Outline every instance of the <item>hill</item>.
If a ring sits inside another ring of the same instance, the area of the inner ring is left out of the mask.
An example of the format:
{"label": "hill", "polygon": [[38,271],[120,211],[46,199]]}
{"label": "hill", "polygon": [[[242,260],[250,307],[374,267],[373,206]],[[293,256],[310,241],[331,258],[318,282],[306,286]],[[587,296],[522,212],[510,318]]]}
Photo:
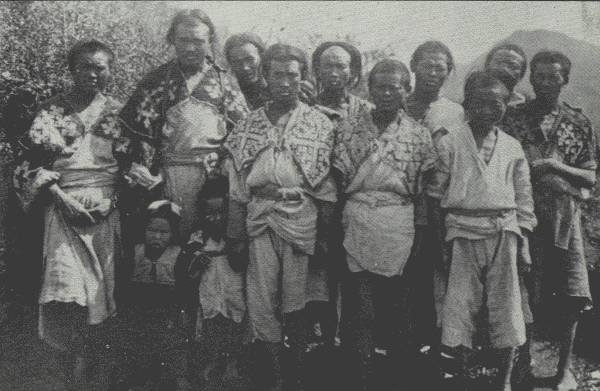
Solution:
{"label": "hill", "polygon": [[[567,55],[571,60],[573,65],[571,71],[570,82],[565,88],[562,95],[562,99],[574,106],[582,108],[584,112],[593,122],[596,131],[600,131],[600,79],[599,75],[600,59],[600,48],[587,42],[575,39],[561,33],[547,30],[538,30],[528,31],[519,30],[497,43],[511,43],[519,45],[523,48],[529,59],[537,52],[543,49],[559,50]],[[492,47],[485,49],[477,59],[466,65],[457,64],[456,71],[446,85],[447,96],[458,102],[462,101],[462,90],[466,76],[475,70],[482,69],[487,53]],[[517,90],[532,97],[533,92],[529,83],[529,70],[525,77],[517,87]]]}

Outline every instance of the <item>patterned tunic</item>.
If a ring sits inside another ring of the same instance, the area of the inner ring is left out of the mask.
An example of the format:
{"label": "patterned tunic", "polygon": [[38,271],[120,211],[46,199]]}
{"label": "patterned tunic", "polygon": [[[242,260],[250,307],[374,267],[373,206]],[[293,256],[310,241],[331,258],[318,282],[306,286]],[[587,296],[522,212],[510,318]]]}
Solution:
{"label": "patterned tunic", "polygon": [[372,120],[370,112],[364,112],[354,125],[345,122],[340,128],[334,154],[333,165],[342,173],[344,190],[349,198],[344,211],[345,240],[344,245],[349,255],[348,261],[351,271],[369,270],[374,273],[389,276],[401,274],[408,257],[414,236],[414,217],[413,202],[423,191],[423,174],[432,168],[435,160],[432,141],[429,132],[403,112],[379,135],[379,130]]}
{"label": "patterned tunic", "polygon": [[26,209],[38,195],[32,185],[39,166],[61,173],[58,186],[72,197],[81,202],[86,199],[91,212],[97,207],[108,205],[106,212],[96,216],[96,224],[82,224],[71,220],[55,201],[47,205],[45,216],[44,243],[44,272],[40,299],[40,333],[43,339],[59,349],[64,349],[69,342],[61,339],[61,330],[56,329],[51,316],[46,314],[44,305],[51,302],[76,303],[88,309],[88,324],[98,324],[116,312],[116,304],[113,296],[115,263],[120,261],[120,218],[114,202],[117,194],[116,187],[119,176],[119,162],[128,152],[129,140],[122,136],[118,113],[120,106],[118,102],[99,94],[83,112],[75,113],[66,98],[60,95],[45,103],[36,117],[24,143],[28,147],[23,154],[24,161],[15,170],[15,185],[19,198]]}
{"label": "patterned tunic", "polygon": [[[596,142],[595,135],[590,122],[580,111],[571,107],[564,103],[541,119],[533,113],[534,102],[529,103],[507,113],[503,124],[505,131],[520,141],[529,162],[544,158],[553,158],[573,167],[589,170],[595,170],[597,166],[596,157]],[[536,214],[554,226],[554,242],[557,247],[567,249],[573,223],[572,221],[579,208],[577,201],[589,197],[589,189],[584,189],[570,183],[567,179],[552,173],[541,176],[534,176],[532,180],[536,205]]]}
{"label": "patterned tunic", "polygon": [[[552,172],[533,175],[532,180],[536,214],[540,222],[533,236],[532,245],[534,281],[533,301],[539,304],[541,300],[549,299],[553,293],[558,293],[585,298],[588,305],[591,301],[582,234],[580,201],[589,197],[589,189],[583,188],[557,173]],[[506,113],[504,124],[504,129],[520,141],[530,163],[538,159],[553,158],[572,167],[593,171],[597,169],[596,152],[596,138],[590,121],[581,111],[563,103],[547,115],[541,117],[535,113],[535,100]],[[547,246],[552,242],[555,247]],[[564,252],[556,252],[560,248]]]}
{"label": "patterned tunic", "polygon": [[175,60],[160,67],[146,76],[123,109],[121,115],[135,141],[134,148],[137,162],[147,166],[153,174],[161,174],[164,180],[163,192],[154,196],[169,199],[182,207],[181,233],[184,240],[198,223],[197,196],[204,183],[206,176],[203,161],[208,154],[219,150],[227,133],[240,119],[244,118],[248,111],[244,98],[237,86],[230,78],[214,65],[205,63],[201,74],[193,76],[187,81]]}

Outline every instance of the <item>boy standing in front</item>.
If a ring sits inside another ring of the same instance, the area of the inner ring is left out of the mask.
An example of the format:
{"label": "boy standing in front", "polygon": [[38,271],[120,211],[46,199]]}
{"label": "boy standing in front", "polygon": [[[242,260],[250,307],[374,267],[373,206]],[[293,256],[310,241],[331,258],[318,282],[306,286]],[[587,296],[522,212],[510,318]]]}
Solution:
{"label": "boy standing in front", "polygon": [[536,224],[527,160],[519,143],[496,126],[505,114],[509,92],[499,80],[483,72],[476,72],[466,80],[463,105],[467,116],[466,124],[440,139],[438,146],[438,160],[434,176],[427,190],[428,195],[438,201],[445,215],[446,241],[451,244],[452,252],[447,292],[442,313],[442,345],[452,348],[472,348],[479,312],[485,304],[488,310],[488,327],[491,345],[501,356],[500,377],[495,389],[505,391],[511,390],[510,379],[515,348],[525,343],[525,331],[518,276],[520,265],[528,269],[530,262],[527,237]]}

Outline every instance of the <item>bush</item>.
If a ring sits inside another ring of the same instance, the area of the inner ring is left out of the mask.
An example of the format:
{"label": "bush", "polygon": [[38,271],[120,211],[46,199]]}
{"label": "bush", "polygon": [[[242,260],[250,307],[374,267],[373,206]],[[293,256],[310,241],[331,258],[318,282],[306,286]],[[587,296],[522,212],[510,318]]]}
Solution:
{"label": "bush", "polygon": [[118,99],[124,101],[144,74],[167,59],[169,52],[164,38],[172,11],[165,2],[63,2],[1,1],[0,6],[0,17],[3,23],[0,29],[1,40],[4,44],[0,51],[0,105],[1,109],[0,127],[13,141],[28,128],[40,102],[64,90],[69,86],[70,78],[66,61],[66,55],[70,47],[79,40],[94,38],[107,44],[114,50],[117,58],[113,72],[114,76],[111,93]]}

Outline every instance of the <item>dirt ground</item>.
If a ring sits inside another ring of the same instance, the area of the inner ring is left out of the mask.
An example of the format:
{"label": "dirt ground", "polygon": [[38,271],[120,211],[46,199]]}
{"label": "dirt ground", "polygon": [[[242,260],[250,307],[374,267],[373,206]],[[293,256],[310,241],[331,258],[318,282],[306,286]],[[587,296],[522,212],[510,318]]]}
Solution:
{"label": "dirt ground", "polygon": [[[39,341],[36,334],[36,320],[32,309],[26,309],[12,318],[0,331],[0,391],[61,391],[65,389],[54,356],[49,348]],[[589,322],[582,327],[580,334],[587,334],[586,340],[579,339],[577,346],[578,353],[575,363],[576,376],[580,384],[579,391],[600,391],[600,377],[599,344],[596,338],[592,338],[598,329],[597,324]],[[339,351],[325,355],[321,352],[313,353],[306,371],[306,391],[329,390],[344,390],[344,379],[348,378],[347,369],[337,364],[343,360]],[[535,377],[547,377],[552,375],[557,361],[557,349],[552,343],[537,339],[532,347],[534,370]],[[423,379],[421,386],[399,386],[393,390],[428,390],[432,387],[427,385],[427,374],[417,375]],[[232,385],[221,389],[248,389],[248,386]],[[475,386],[472,390],[481,391],[483,386]],[[536,387],[536,391],[546,391],[550,389]]]}

